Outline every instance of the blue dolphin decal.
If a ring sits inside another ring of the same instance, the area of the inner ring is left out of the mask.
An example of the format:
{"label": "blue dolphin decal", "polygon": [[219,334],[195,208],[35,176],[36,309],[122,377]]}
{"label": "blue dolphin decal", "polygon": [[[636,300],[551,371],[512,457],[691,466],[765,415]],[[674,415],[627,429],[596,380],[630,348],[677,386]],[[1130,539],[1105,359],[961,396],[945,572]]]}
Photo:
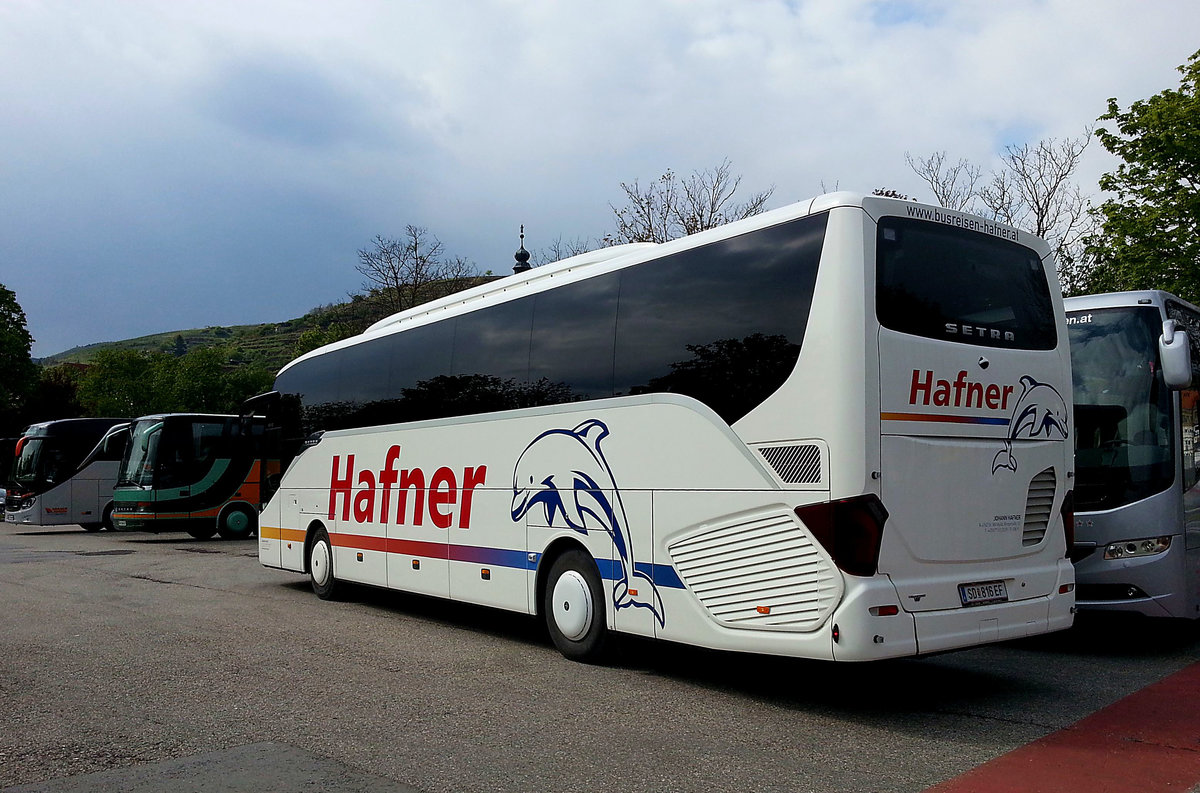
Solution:
{"label": "blue dolphin decal", "polygon": [[1068,436],[1068,416],[1066,404],[1061,395],[1049,384],[1039,382],[1029,375],[1023,375],[1020,380],[1023,390],[1014,407],[1004,448],[994,458],[992,468],[993,475],[1001,468],[1016,472],[1017,462],[1012,453],[1012,443],[1014,439],[1023,438],[1035,439],[1041,437],[1065,440]]}
{"label": "blue dolphin decal", "polygon": [[606,531],[612,539],[620,561],[620,577],[614,588],[613,601],[616,608],[645,608],[653,613],[660,626],[665,625],[661,597],[652,579],[634,568],[632,542],[620,493],[611,469],[601,449],[601,443],[611,432],[601,420],[589,419],[573,429],[554,429],[543,432],[532,441],[520,455],[514,468],[511,516],[513,521],[519,521],[531,510],[541,507],[548,526],[566,527],[583,534],[592,528]]}

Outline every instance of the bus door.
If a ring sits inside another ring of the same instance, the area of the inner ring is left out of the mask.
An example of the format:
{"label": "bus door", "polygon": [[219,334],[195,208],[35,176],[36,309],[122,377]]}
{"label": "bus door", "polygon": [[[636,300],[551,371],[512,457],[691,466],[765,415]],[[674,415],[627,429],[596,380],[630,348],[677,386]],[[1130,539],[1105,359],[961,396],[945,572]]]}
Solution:
{"label": "bus door", "polygon": [[165,422],[159,444],[155,483],[156,508],[160,516],[195,521],[203,519],[215,522],[227,497],[234,493],[229,481],[235,474],[231,471],[230,436],[230,421],[218,419],[209,420],[197,419],[173,420],[169,417]]}

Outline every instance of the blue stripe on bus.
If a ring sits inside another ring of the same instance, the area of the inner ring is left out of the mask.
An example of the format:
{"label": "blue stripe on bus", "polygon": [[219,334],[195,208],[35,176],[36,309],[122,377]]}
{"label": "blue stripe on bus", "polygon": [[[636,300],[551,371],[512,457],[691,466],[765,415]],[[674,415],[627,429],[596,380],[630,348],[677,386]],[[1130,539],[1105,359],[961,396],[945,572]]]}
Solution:
{"label": "blue stripe on bus", "polygon": [[[532,559],[528,553],[516,550],[458,545],[450,545],[448,551],[448,558],[452,560],[525,570],[536,570],[542,555],[534,554]],[[670,588],[684,589],[684,585],[677,572],[669,565],[638,562],[635,566],[635,571],[643,574],[652,580],[655,585]],[[595,559],[601,578],[608,580],[617,580],[622,578],[620,561],[608,559]]]}

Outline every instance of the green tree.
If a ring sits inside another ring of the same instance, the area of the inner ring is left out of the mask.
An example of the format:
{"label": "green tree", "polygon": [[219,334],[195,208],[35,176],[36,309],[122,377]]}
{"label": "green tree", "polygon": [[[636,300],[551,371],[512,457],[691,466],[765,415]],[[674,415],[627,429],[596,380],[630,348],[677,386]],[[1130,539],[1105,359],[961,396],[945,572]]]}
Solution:
{"label": "green tree", "polygon": [[93,364],[83,377],[78,390],[79,399],[89,414],[95,416],[134,417],[173,409],[171,394],[173,378],[168,377],[169,367],[176,359],[165,352],[146,352],[130,350],[102,350],[96,353]]}
{"label": "green tree", "polygon": [[85,367],[69,363],[51,367],[42,367],[39,378],[26,411],[26,416],[28,423],[78,417],[84,415],[84,409],[78,398],[79,385],[84,375]]}
{"label": "green tree", "polygon": [[1113,97],[1108,100],[1108,111],[1099,121],[1115,121],[1115,132],[1103,127],[1095,131],[1103,147],[1123,160],[1114,172],[1103,175],[1098,183],[1103,190],[1116,194],[1097,209],[1103,226],[1088,250],[1096,263],[1086,278],[1090,292],[1148,288],[1166,289],[1194,302],[1200,299],[1200,50],[1178,69],[1184,75],[1178,90],[1165,90],[1145,100],[1136,101],[1124,112]]}
{"label": "green tree", "polygon": [[28,398],[36,386],[38,375],[38,370],[31,357],[33,339],[28,331],[26,317],[13,292],[0,283],[0,435],[8,436],[18,433],[25,422],[24,411]]}

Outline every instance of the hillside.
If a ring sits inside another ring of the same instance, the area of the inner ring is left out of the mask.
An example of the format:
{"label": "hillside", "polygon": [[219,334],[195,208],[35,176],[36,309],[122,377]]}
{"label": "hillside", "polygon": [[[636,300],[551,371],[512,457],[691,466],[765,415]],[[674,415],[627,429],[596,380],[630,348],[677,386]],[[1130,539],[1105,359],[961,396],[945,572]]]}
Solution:
{"label": "hillside", "polygon": [[[348,301],[314,308],[302,317],[276,323],[228,326],[210,326],[200,329],[175,330],[123,340],[76,347],[39,360],[43,366],[54,366],[63,363],[89,364],[102,350],[128,350],[176,353],[216,346],[229,347],[231,363],[261,366],[270,372],[275,372],[299,354],[326,342],[356,334],[391,312],[376,295],[355,295]],[[479,284],[493,277],[480,276],[430,284],[422,297],[432,300]]]}
{"label": "hillside", "polygon": [[211,326],[201,329],[176,330],[129,339],[81,346],[41,359],[43,365],[52,366],[62,363],[90,363],[98,352],[105,350],[127,350],[175,352],[178,345],[178,339],[182,338],[183,351],[215,346],[232,347],[234,359],[248,363],[258,363],[273,372],[292,359],[301,335],[307,330],[322,327],[310,315],[278,323],[230,326]]}

